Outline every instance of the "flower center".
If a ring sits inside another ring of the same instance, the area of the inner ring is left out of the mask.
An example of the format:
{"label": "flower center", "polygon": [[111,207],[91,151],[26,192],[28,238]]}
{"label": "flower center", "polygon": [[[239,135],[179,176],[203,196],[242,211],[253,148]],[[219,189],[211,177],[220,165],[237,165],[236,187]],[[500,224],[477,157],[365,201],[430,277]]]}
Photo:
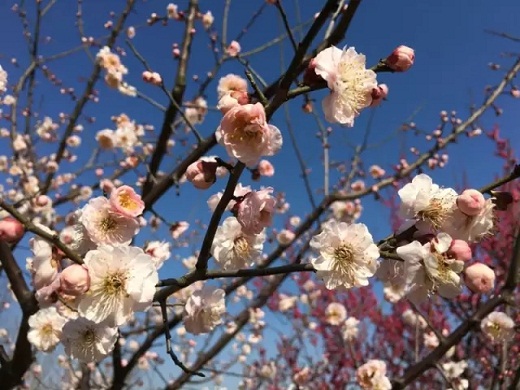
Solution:
{"label": "flower center", "polygon": [[432,199],[427,207],[417,213],[417,217],[422,220],[430,222],[435,229],[439,229],[444,221],[446,217],[446,211],[440,199]]}
{"label": "flower center", "polygon": [[113,231],[117,227],[117,223],[116,219],[112,216],[110,215],[106,215],[106,216],[102,218],[99,224],[99,227],[102,232],[107,233]]}
{"label": "flower center", "polygon": [[45,337],[51,336],[53,333],[53,328],[52,324],[48,323],[49,324],[45,324],[41,329],[41,335]]}
{"label": "flower center", "polygon": [[89,346],[95,343],[96,335],[95,337],[95,332],[91,329],[87,329],[83,334],[83,343]]}
{"label": "flower center", "polygon": [[123,192],[119,194],[118,199],[121,206],[126,209],[135,210],[137,207],[137,202],[132,198],[130,194],[126,192]]}
{"label": "flower center", "polygon": [[234,240],[234,244],[233,251],[236,257],[242,260],[248,259],[250,257],[251,247],[248,241],[245,237],[241,236]]}
{"label": "flower center", "polygon": [[354,258],[354,249],[351,244],[345,243],[340,246],[335,248],[333,254],[335,262],[332,267],[333,271],[341,273],[343,275],[350,275],[352,272],[352,265]]}
{"label": "flower center", "polygon": [[126,281],[127,277],[126,273],[119,271],[113,273],[106,276],[104,280],[103,287],[104,292],[109,295],[119,295],[126,294]]}

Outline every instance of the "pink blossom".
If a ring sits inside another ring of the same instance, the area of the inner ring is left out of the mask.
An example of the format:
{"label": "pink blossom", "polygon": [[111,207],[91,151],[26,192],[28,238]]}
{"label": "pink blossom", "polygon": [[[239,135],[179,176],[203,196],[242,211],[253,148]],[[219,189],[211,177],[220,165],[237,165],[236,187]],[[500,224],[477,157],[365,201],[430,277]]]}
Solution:
{"label": "pink blossom", "polygon": [[274,190],[270,187],[259,191],[253,191],[246,194],[243,200],[235,207],[237,210],[237,218],[243,230],[246,234],[260,234],[265,227],[269,226],[272,222],[272,216],[277,201],[271,195]]}
{"label": "pink blossom", "polygon": [[369,169],[370,174],[374,179],[378,179],[382,178],[385,174],[386,172],[384,169],[377,165],[372,165]]}
{"label": "pink blossom", "polygon": [[227,54],[232,57],[236,57],[240,52],[241,51],[241,47],[239,43],[236,41],[232,41],[227,48],[226,51]]}
{"label": "pink blossom", "polygon": [[24,227],[22,223],[12,217],[9,216],[0,221],[0,240],[10,243],[15,242],[22,238],[24,234]]}
{"label": "pink blossom", "polygon": [[469,261],[472,257],[472,252],[467,242],[463,240],[456,239],[452,241],[452,242],[448,251],[448,255],[452,258],[459,260],[465,261]]}
{"label": "pink blossom", "polygon": [[247,81],[243,78],[237,75],[233,74],[228,74],[220,79],[217,87],[217,91],[219,99],[223,97],[223,96],[227,94],[238,93],[247,95]]}
{"label": "pink blossom", "polygon": [[261,176],[271,177],[274,175],[275,171],[273,166],[269,161],[265,160],[261,160],[259,163],[258,167],[258,171]]}
{"label": "pink blossom", "polygon": [[271,156],[278,152],[283,144],[281,133],[277,127],[267,124],[265,110],[261,103],[234,106],[224,116],[216,133],[217,141],[226,148],[227,153],[232,157],[234,157],[248,166],[255,166],[261,156]]}
{"label": "pink blossom", "polygon": [[466,284],[470,290],[476,293],[487,293],[493,290],[495,281],[495,274],[493,270],[486,265],[481,263],[475,263],[465,269],[465,280]]}
{"label": "pink blossom", "polygon": [[119,213],[125,216],[134,218],[142,214],[145,206],[143,200],[142,202],[141,196],[136,193],[132,187],[125,185],[117,188],[111,192],[110,197],[110,203],[113,208]]}
{"label": "pink blossom", "polygon": [[85,266],[77,264],[72,264],[64,269],[60,274],[59,278],[60,282],[60,292],[72,296],[79,296],[85,293],[89,290],[90,286],[90,279],[89,275],[88,270]]}
{"label": "pink blossom", "polygon": [[474,216],[479,215],[485,206],[485,199],[483,195],[479,191],[472,189],[466,189],[462,194],[458,196],[456,202],[457,206],[461,212],[469,216]]}
{"label": "pink blossom", "polygon": [[185,174],[188,181],[189,181],[193,184],[195,188],[202,189],[207,189],[216,182],[216,171],[218,167],[218,163],[213,159],[206,159],[202,158],[188,166]]}
{"label": "pink blossom", "polygon": [[397,72],[403,72],[411,68],[414,63],[415,55],[414,51],[412,48],[402,45],[394,49],[394,51],[386,58],[385,62],[388,67]]}

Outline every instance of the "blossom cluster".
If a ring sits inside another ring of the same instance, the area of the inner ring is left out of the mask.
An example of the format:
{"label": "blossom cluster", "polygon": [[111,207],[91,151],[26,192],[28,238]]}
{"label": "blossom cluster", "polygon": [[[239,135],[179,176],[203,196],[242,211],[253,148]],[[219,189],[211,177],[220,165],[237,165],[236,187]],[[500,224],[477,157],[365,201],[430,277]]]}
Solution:
{"label": "blossom cluster", "polygon": [[[70,227],[68,232],[62,232],[61,237],[68,237],[69,247],[83,257],[83,264],[68,264],[65,256],[40,237],[31,239],[32,258],[28,260],[28,268],[31,272],[40,310],[29,318],[28,340],[38,349],[50,353],[60,341],[69,356],[87,362],[99,361],[112,351],[118,336],[118,328],[133,318],[135,312],[146,311],[151,305],[158,280],[157,270],[169,256],[169,248],[160,243],[148,243],[145,250],[129,245],[140,229],[139,218],[144,209],[144,203],[130,186],[120,186],[112,190],[108,199],[104,197],[93,198],[76,213],[76,224]],[[48,228],[40,228],[54,235]]]}

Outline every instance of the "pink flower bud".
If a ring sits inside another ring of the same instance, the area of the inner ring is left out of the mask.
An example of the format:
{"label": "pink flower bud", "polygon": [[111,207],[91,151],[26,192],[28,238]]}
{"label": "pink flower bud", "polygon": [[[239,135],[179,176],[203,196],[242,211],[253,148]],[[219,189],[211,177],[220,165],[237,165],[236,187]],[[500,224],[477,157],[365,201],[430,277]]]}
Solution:
{"label": "pink flower bud", "polygon": [[218,167],[218,164],[215,160],[211,161],[207,161],[200,159],[188,167],[185,174],[188,181],[190,181],[196,188],[201,189],[207,189],[216,182],[216,171]]}
{"label": "pink flower bud", "polygon": [[377,87],[372,90],[372,100],[371,107],[375,107],[379,105],[382,101],[382,100],[386,99],[389,90],[387,85],[385,84],[379,84]]}
{"label": "pink flower bud", "polygon": [[396,48],[386,59],[385,62],[388,67],[397,72],[403,72],[411,68],[414,63],[415,56],[414,51],[412,48],[402,45]]}
{"label": "pink flower bud", "polygon": [[261,160],[259,163],[258,168],[259,174],[262,176],[270,177],[274,175],[274,168],[272,164],[267,160]]}
{"label": "pink flower bud", "polygon": [[0,221],[0,240],[10,243],[15,242],[22,238],[24,231],[24,227],[22,223],[12,217],[9,216]]}
{"label": "pink flower bud", "polygon": [[466,284],[470,290],[476,293],[485,293],[490,292],[494,288],[495,278],[495,274],[493,270],[484,264],[480,263],[475,263],[465,269],[465,280]]}
{"label": "pink flower bud", "polygon": [[79,296],[85,293],[89,290],[90,286],[90,279],[88,269],[84,266],[77,264],[72,264],[64,269],[60,274],[60,292],[67,295],[75,296]]}
{"label": "pink flower bud", "polygon": [[483,195],[479,191],[472,189],[467,189],[462,194],[457,197],[456,204],[460,211],[469,216],[475,216],[479,214],[485,206],[485,199]]}
{"label": "pink flower bud", "polygon": [[472,253],[471,249],[466,241],[456,239],[452,241],[452,242],[448,252],[449,255],[457,260],[468,261],[472,258]]}
{"label": "pink flower bud", "polygon": [[236,41],[232,41],[229,45],[226,50],[226,53],[231,57],[235,57],[240,53],[241,49],[241,48],[240,44]]}

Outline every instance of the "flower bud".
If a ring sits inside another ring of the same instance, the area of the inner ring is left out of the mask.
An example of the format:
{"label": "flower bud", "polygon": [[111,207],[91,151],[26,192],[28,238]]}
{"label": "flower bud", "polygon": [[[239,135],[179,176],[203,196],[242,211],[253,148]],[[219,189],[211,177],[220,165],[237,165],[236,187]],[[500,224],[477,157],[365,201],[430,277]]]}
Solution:
{"label": "flower bud", "polygon": [[471,249],[466,241],[457,239],[454,239],[452,242],[450,247],[448,251],[448,255],[458,260],[469,261],[472,257],[472,253]]}
{"label": "flower bud", "polygon": [[10,243],[15,242],[22,238],[24,231],[24,227],[22,223],[12,217],[9,216],[0,221],[0,240]]}
{"label": "flower bud", "polygon": [[480,263],[475,263],[465,269],[465,280],[466,284],[470,290],[476,293],[485,293],[490,292],[494,288],[495,278],[495,274],[493,270],[484,264]]}
{"label": "flower bud", "polygon": [[396,48],[385,60],[386,65],[391,69],[397,72],[403,72],[411,68],[414,63],[415,56],[414,51],[412,48],[402,45]]}
{"label": "flower bud", "polygon": [[485,206],[485,199],[483,195],[479,191],[472,189],[466,189],[462,194],[458,196],[456,202],[457,206],[461,212],[469,216],[475,216],[479,214]]}
{"label": "flower bud", "polygon": [[372,96],[371,94],[372,100],[371,107],[375,107],[379,105],[382,101],[382,100],[386,99],[389,90],[387,85],[385,84],[379,84],[377,87],[372,90]]}
{"label": "flower bud", "polygon": [[258,165],[258,169],[259,173],[261,176],[272,177],[274,174],[274,168],[272,164],[267,160],[261,160]]}
{"label": "flower bud", "polygon": [[88,269],[84,266],[77,264],[72,264],[64,269],[60,274],[60,292],[67,295],[75,296],[79,296],[85,293],[89,290],[90,286],[90,279]]}
{"label": "flower bud", "polygon": [[201,189],[207,189],[216,182],[216,171],[218,167],[218,164],[215,160],[211,161],[207,161],[200,159],[189,166],[186,171],[186,176],[187,180],[191,182],[196,188]]}

